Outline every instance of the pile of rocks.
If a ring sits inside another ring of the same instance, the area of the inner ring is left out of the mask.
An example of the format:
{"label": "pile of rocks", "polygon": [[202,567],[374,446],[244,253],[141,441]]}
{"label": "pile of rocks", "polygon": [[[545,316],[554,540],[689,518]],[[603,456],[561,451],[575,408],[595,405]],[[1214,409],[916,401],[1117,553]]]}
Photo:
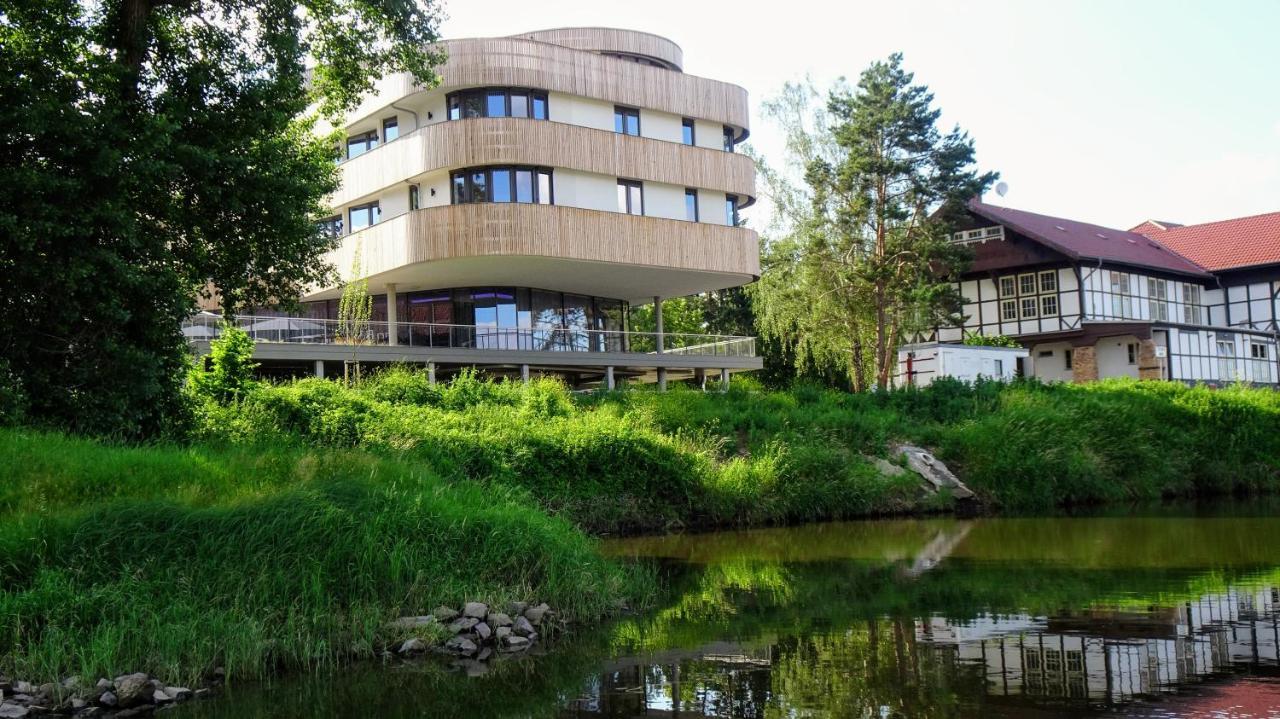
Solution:
{"label": "pile of rocks", "polygon": [[194,690],[183,687],[169,686],[143,672],[117,677],[114,681],[103,678],[91,686],[86,685],[77,677],[71,677],[63,681],[61,686],[51,683],[36,686],[28,682],[0,677],[0,719],[22,719],[46,714],[73,715],[77,717],[110,716],[118,719],[152,713],[156,708],[174,703],[207,696],[210,691],[207,687]]}
{"label": "pile of rocks", "polygon": [[[532,607],[527,602],[514,602],[503,611],[491,610],[488,605],[478,602],[467,602],[460,611],[444,606],[436,608],[431,615],[401,618],[392,624],[396,629],[407,630],[424,629],[423,635],[447,636],[443,641],[433,646],[420,636],[409,638],[398,645],[397,654],[409,656],[433,650],[454,656],[486,661],[496,653],[516,653],[525,651],[533,646],[555,613],[544,602]],[[428,628],[441,627],[444,631]]]}

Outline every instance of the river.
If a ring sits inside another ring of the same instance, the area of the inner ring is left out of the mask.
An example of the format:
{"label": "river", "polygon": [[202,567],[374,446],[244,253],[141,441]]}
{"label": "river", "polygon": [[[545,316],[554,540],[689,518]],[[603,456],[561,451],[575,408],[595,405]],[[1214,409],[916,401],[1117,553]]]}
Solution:
{"label": "river", "polygon": [[439,661],[361,666],[338,673],[228,689],[219,699],[179,707],[170,717],[469,717],[475,719],[629,717],[1280,717],[1280,506],[1268,504],[1167,508],[1104,516],[1039,518],[921,519],[830,523],[790,528],[647,537],[605,542],[607,552],[631,561],[655,563],[666,587],[654,610],[562,638],[541,654],[452,668]]}

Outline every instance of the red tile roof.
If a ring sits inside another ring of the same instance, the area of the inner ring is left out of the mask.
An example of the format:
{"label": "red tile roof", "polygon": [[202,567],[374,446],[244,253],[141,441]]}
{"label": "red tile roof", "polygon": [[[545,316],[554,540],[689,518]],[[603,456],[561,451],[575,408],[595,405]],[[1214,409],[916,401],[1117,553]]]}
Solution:
{"label": "red tile roof", "polygon": [[992,222],[1001,224],[1042,243],[1074,259],[1096,259],[1196,276],[1209,276],[1205,269],[1190,260],[1142,234],[986,204],[972,199],[967,206],[970,211]]}
{"label": "red tile roof", "polygon": [[1280,211],[1254,216],[1187,226],[1175,226],[1160,230],[1139,230],[1201,265],[1214,271],[1280,263]]}
{"label": "red tile roof", "polygon": [[1130,232],[1136,232],[1142,234],[1149,234],[1152,232],[1159,232],[1174,228],[1182,227],[1183,225],[1176,223],[1153,220],[1149,219],[1134,227],[1129,229]]}

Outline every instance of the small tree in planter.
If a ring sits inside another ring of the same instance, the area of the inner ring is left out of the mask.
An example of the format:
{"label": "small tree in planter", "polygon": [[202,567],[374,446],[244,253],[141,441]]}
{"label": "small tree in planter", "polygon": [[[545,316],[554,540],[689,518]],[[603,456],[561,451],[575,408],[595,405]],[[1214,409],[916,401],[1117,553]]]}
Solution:
{"label": "small tree in planter", "polygon": [[372,314],[373,300],[368,291],[368,279],[363,274],[361,261],[362,251],[362,239],[357,239],[351,273],[351,279],[344,286],[338,309],[338,324],[336,339],[338,343],[352,345],[352,354],[350,359],[344,363],[344,381],[349,383],[360,378],[360,368],[356,346],[369,342],[369,327]]}

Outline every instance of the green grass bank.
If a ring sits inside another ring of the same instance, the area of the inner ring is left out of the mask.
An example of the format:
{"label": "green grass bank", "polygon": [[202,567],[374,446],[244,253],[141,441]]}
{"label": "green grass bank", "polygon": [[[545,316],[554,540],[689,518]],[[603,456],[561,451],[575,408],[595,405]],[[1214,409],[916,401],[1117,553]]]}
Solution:
{"label": "green grass bank", "polygon": [[194,680],[215,665],[243,678],[312,668],[370,654],[388,640],[388,619],[466,600],[545,600],[571,620],[602,616],[626,600],[642,604],[653,580],[603,558],[590,535],[785,523],[948,509],[947,498],[923,498],[915,479],[883,477],[870,459],[900,440],[934,448],[993,511],[1041,511],[1064,505],[1185,496],[1273,492],[1280,486],[1280,394],[1242,387],[1213,390],[1155,383],[1107,382],[1092,386],[940,383],[926,390],[854,395],[804,387],[785,392],[763,392],[740,380],[729,393],[635,391],[574,396],[556,382],[490,383],[466,375],[449,384],[431,385],[423,373],[394,368],[351,388],[323,379],[250,387],[232,404],[201,403],[195,436],[185,445],[118,446],[26,429],[0,429],[0,673],[36,680],[145,671],[175,682]]}

